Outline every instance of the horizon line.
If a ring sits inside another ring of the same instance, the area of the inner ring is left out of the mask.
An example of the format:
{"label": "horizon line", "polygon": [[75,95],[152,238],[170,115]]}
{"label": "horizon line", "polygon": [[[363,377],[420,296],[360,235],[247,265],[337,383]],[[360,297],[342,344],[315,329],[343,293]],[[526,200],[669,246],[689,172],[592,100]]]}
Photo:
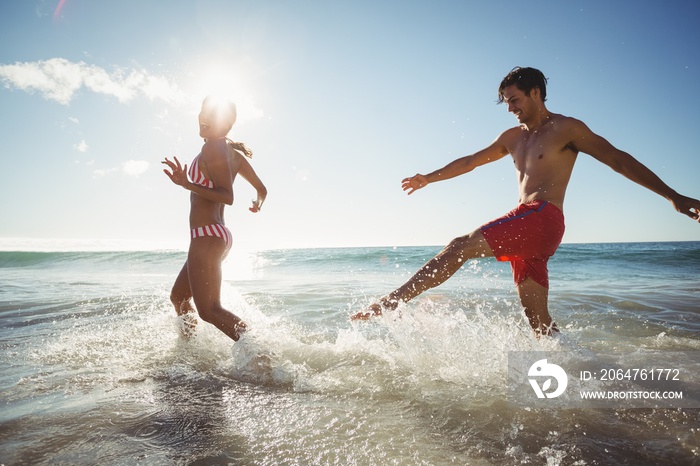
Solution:
{"label": "horizon line", "polygon": [[[188,243],[183,241],[174,241],[156,242],[151,240],[80,238],[62,238],[0,237],[0,252],[132,252],[179,251],[186,252],[188,248]],[[238,247],[238,251],[247,252],[326,249],[354,249],[367,248],[388,249],[418,247],[444,247],[444,244],[395,244],[391,245],[373,244],[366,245],[306,245],[251,248]],[[674,240],[648,241],[616,241],[562,242],[561,245],[623,244],[685,243],[700,242],[700,240]]]}

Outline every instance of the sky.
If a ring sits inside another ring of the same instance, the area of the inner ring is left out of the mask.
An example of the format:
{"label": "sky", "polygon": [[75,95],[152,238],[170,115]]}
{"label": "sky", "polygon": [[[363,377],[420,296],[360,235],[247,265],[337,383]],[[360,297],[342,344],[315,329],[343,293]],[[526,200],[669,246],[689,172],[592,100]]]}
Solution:
{"label": "sky", "polygon": [[[539,67],[549,79],[547,109],[583,120],[592,130],[640,160],[678,192],[700,198],[697,163],[700,54],[700,5],[695,1],[441,1],[354,1],[121,0],[4,0],[0,5],[0,155],[4,172],[0,186],[0,249],[52,241],[56,244],[136,244],[151,248],[186,248],[188,240],[189,193],[171,183],[161,170],[164,156],[191,162],[201,148],[196,115],[206,93],[226,92],[236,100],[240,116],[229,137],[253,148],[252,164],[270,192],[260,214],[247,211],[255,191],[242,179],[235,180],[235,205],[226,208],[226,224],[232,229],[237,247],[252,249],[309,247],[443,245],[514,208],[518,200],[515,173],[509,157],[457,178],[433,184],[407,197],[400,187],[402,178],[434,170],[485,147],[517,120],[496,102],[499,81],[515,66]],[[564,243],[700,240],[700,225],[675,212],[668,201],[618,175],[586,154],[579,155],[565,203],[567,226]]]}

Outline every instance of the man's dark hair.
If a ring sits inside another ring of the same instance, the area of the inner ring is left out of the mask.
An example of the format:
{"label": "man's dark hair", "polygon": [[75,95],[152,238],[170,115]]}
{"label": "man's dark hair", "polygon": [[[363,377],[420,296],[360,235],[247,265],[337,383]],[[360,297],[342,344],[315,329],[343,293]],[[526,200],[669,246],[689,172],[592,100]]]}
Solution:
{"label": "man's dark hair", "polygon": [[498,94],[498,103],[504,103],[503,92],[507,86],[516,85],[519,90],[523,91],[528,97],[532,89],[536,87],[539,88],[543,102],[546,101],[546,89],[547,79],[542,72],[534,68],[528,67],[514,67],[503,79],[499,87]]}

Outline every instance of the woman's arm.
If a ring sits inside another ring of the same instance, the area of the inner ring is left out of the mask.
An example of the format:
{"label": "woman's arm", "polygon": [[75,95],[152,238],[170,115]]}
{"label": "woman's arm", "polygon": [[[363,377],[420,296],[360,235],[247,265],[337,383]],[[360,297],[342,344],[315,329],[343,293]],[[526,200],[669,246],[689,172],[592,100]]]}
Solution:
{"label": "woman's arm", "polygon": [[228,205],[232,205],[234,197],[233,192],[233,175],[231,171],[231,164],[225,140],[215,140],[213,141],[208,141],[203,145],[199,161],[200,171],[214,184],[214,188],[208,188],[194,184],[189,190],[210,201]]}
{"label": "woman's arm", "polygon": [[190,182],[187,172],[187,165],[182,166],[176,156],[172,162],[167,157],[162,163],[168,166],[171,171],[164,169],[164,173],[170,178],[172,182],[210,201],[229,205],[233,204],[233,178],[231,172],[229,159],[225,146],[221,147],[215,142],[208,142],[203,147],[199,162],[200,169],[204,168],[205,176],[214,183],[215,188],[209,188]]}
{"label": "woman's arm", "polygon": [[241,164],[239,172],[242,177],[251,184],[257,192],[257,199],[253,201],[253,205],[248,209],[252,212],[259,212],[267,196],[267,190],[251,165],[245,158],[241,156]]}

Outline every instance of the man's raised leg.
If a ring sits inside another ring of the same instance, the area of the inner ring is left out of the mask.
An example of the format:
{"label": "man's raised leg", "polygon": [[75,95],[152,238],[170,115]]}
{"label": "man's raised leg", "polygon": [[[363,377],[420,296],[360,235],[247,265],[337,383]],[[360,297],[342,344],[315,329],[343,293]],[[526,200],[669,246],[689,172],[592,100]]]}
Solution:
{"label": "man's raised leg", "polygon": [[454,239],[436,256],[419,269],[406,283],[370,306],[365,310],[352,316],[351,320],[365,320],[373,316],[381,316],[383,309],[395,310],[400,302],[407,302],[429,289],[433,288],[443,283],[449,278],[470,259],[485,257],[490,257],[494,255],[480,231],[476,230],[470,234]]}

